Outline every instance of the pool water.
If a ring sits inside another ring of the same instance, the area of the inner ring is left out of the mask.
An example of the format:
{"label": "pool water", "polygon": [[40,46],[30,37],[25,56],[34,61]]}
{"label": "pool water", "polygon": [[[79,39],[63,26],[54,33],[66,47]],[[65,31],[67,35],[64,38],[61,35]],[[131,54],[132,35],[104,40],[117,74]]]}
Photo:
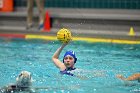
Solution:
{"label": "pool water", "polygon": [[[78,41],[76,42],[72,42],[67,46],[65,47],[60,56],[61,60],[66,50],[74,50],[76,53],[78,60],[76,64],[75,64],[78,69],[77,73],[74,73],[81,76],[85,78],[80,78],[64,75],[63,76],[59,74],[59,70],[54,65],[51,59],[52,56],[58,47],[60,47],[61,43],[57,41],[53,41],[31,40],[18,40],[4,39],[0,39],[0,87],[7,85],[10,83],[14,83],[17,76],[23,69],[32,73],[33,82],[32,87],[35,88],[39,88],[36,93],[136,93],[140,92],[140,84],[137,83],[137,81],[127,82],[122,81],[116,78],[116,74],[123,74],[124,76],[128,76],[136,72],[140,72],[140,45],[125,45],[121,44],[101,43],[94,43],[82,42]],[[128,84],[129,82],[129,86],[126,86],[126,82]]]}

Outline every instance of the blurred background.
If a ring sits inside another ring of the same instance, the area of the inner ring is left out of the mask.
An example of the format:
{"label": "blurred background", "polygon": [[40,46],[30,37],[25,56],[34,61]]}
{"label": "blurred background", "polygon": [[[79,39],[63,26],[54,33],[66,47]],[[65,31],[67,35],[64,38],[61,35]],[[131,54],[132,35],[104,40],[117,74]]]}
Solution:
{"label": "blurred background", "polygon": [[[45,7],[48,8],[86,8],[101,9],[105,9],[103,8],[108,9],[140,9],[140,1],[138,0],[45,0]],[[17,8],[22,7],[26,7],[26,0],[14,0],[14,7]]]}
{"label": "blurred background", "polygon": [[[47,34],[51,34],[53,35],[61,28],[67,28],[71,29],[72,33],[76,36],[96,37],[113,38],[117,37],[121,38],[138,39],[138,38],[140,34],[140,0],[45,0],[44,7],[45,5],[45,11],[49,13],[50,23],[50,29]],[[1,33],[6,32],[10,32],[19,33],[17,32],[23,33],[27,33],[26,27],[27,7],[27,0],[0,0],[1,4],[0,5],[1,6],[0,11],[0,31]],[[32,31],[28,31],[28,33],[35,33],[46,34],[45,31],[41,33],[37,28],[38,22],[38,14],[39,14],[35,3],[34,6],[34,20],[33,18],[34,24],[34,28]],[[6,1],[7,4],[3,4],[4,6],[8,6],[10,10],[6,11],[2,11],[2,1]],[[129,33],[131,29],[133,31],[132,36],[135,36],[135,38],[129,36]],[[11,5],[11,11],[10,8],[10,3]],[[11,3],[8,2],[13,2]]]}

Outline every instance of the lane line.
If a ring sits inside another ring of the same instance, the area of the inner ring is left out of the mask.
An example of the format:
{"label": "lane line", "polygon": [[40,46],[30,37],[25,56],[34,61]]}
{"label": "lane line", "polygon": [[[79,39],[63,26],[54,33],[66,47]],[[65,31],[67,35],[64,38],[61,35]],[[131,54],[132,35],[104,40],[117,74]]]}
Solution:
{"label": "lane line", "polygon": [[[109,39],[99,38],[95,38],[81,37],[73,37],[72,40],[75,41],[84,41],[93,43],[100,42],[107,43],[111,43],[126,44],[140,44],[140,40],[130,40],[116,39]],[[0,34],[0,37],[12,38],[16,38],[31,39],[35,39],[50,40],[57,40],[57,37],[55,36],[39,35],[27,34],[28,35],[24,34]]]}

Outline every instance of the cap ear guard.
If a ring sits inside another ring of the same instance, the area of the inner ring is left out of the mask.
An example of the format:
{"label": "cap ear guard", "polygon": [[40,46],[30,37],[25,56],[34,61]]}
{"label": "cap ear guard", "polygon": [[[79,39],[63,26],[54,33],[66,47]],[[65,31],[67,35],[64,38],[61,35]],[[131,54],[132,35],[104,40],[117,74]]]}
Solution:
{"label": "cap ear guard", "polygon": [[76,57],[74,63],[76,63],[77,59]]}

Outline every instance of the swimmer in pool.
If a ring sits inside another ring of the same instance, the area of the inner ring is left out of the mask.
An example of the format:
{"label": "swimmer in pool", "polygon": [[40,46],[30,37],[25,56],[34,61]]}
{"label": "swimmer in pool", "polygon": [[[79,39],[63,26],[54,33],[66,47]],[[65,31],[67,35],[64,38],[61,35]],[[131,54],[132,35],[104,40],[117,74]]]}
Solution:
{"label": "swimmer in pool", "polygon": [[73,76],[75,75],[69,72],[76,69],[74,66],[77,60],[76,56],[74,51],[66,51],[66,53],[65,53],[63,58],[63,62],[62,63],[59,59],[59,56],[64,47],[69,43],[64,43],[61,45],[62,46],[58,48],[54,54],[52,58],[53,61],[57,68],[58,67],[60,69],[60,73],[62,74],[71,75],[69,76]]}
{"label": "swimmer in pool", "polygon": [[[77,58],[75,52],[73,51],[66,51],[66,53],[65,53],[63,58],[63,62],[62,63],[59,59],[59,56],[62,51],[64,48],[68,43],[62,43],[62,44],[56,51],[52,57],[53,62],[56,66],[57,67],[59,68],[60,72],[60,73],[64,75],[65,73],[65,75],[74,76],[84,80],[90,78],[86,76],[82,74],[83,75],[79,74],[83,72],[83,70],[80,71],[80,69],[75,68],[75,63],[77,62]],[[96,71],[93,75],[93,77],[100,77],[104,76],[104,73],[101,73],[97,71],[97,73]],[[85,69],[84,72],[86,73]],[[89,72],[90,71],[86,72],[89,73]]]}
{"label": "swimmer in pool", "polygon": [[14,84],[10,84],[1,88],[0,91],[0,93],[15,93],[16,91],[16,93],[21,91],[25,91],[30,93],[34,93],[31,88],[32,84],[32,80],[31,73],[27,71],[22,71],[18,76],[16,79],[16,83]]}
{"label": "swimmer in pool", "polygon": [[134,73],[134,74],[126,78],[122,75],[118,74],[117,76],[116,74],[116,77],[122,80],[128,81],[132,81],[137,80],[140,84],[140,73]]}

